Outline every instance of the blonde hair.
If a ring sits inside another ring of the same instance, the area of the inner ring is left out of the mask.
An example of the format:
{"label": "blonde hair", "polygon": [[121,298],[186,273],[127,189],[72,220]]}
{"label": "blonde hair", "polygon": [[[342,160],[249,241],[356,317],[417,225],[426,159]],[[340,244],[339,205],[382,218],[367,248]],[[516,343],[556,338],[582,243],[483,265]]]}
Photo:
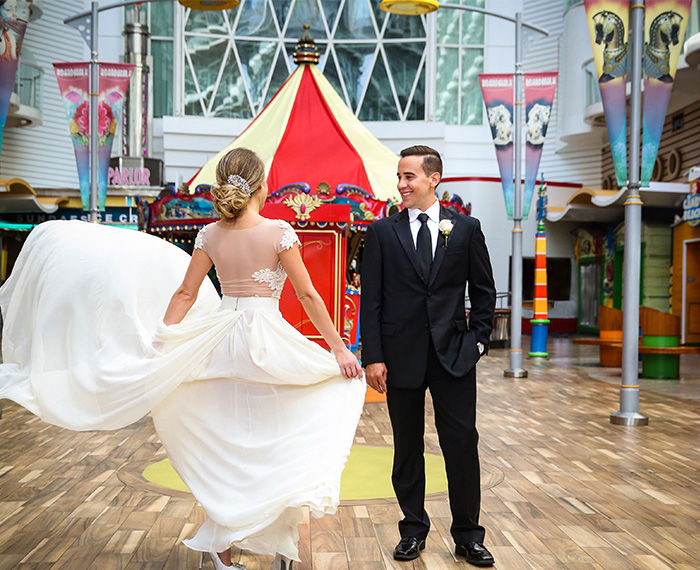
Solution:
{"label": "blonde hair", "polygon": [[[252,151],[246,148],[235,148],[230,151],[219,161],[216,171],[217,184],[212,185],[211,192],[214,208],[222,220],[231,221],[241,215],[247,206],[253,194],[258,191],[265,180],[265,167],[261,159]],[[236,175],[246,180],[251,191],[250,196],[243,183],[229,182],[229,178]]]}

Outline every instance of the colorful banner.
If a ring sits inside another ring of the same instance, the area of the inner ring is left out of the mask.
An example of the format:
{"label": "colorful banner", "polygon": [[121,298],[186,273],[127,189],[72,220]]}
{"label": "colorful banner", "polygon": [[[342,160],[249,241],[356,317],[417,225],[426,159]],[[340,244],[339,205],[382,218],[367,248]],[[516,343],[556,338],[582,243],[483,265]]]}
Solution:
{"label": "colorful banner", "polygon": [[645,18],[644,77],[643,130],[641,173],[641,186],[647,186],[651,178],[674,80],[679,56],[682,50],[689,13],[692,0],[647,0]]}
{"label": "colorful banner", "polygon": [[523,209],[523,219],[527,219],[530,209],[540,161],[556,89],[558,72],[542,72],[540,73],[528,73],[524,75],[524,86],[526,133],[525,177]]}
{"label": "colorful banner", "polygon": [[513,219],[513,160],[514,156],[513,141],[513,75],[505,74],[479,74],[480,83],[496,153],[500,173],[508,219]]}
{"label": "colorful banner", "polygon": [[18,63],[18,59],[20,55],[24,36],[31,10],[32,0],[7,0],[0,3],[0,145],[0,151],[2,147],[3,135],[14,85]]}
{"label": "colorful banner", "polygon": [[626,108],[626,95],[629,5],[629,0],[585,0],[586,13],[600,91],[618,186],[625,186],[627,182]]}
{"label": "colorful banner", "polygon": [[[65,107],[76,158],[83,208],[89,211],[90,195],[89,94],[89,62],[79,62],[77,63],[54,63],[55,72]],[[117,63],[100,63],[99,67],[98,140],[98,186],[99,210],[104,212],[105,206],[109,163],[115,131],[118,123],[134,65]]]}

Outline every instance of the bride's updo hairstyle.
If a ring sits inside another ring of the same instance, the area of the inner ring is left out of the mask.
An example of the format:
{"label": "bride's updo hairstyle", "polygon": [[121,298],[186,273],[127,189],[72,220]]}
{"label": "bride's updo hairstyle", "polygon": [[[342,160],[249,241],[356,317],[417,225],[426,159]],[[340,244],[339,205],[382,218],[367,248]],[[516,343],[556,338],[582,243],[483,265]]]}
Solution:
{"label": "bride's updo hairstyle", "polygon": [[217,183],[211,186],[211,193],[215,210],[224,221],[233,221],[244,211],[249,202],[252,195],[259,190],[265,179],[265,167],[261,159],[252,151],[246,148],[235,148],[230,151],[219,161],[216,171]]}

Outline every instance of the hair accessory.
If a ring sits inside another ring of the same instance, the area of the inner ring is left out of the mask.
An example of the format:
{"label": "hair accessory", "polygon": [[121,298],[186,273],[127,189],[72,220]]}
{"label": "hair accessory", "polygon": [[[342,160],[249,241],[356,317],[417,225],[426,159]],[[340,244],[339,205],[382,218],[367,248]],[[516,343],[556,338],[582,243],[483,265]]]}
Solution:
{"label": "hair accessory", "polygon": [[227,177],[227,183],[237,186],[246,192],[249,197],[253,194],[249,184],[246,179],[236,174],[232,174]]}

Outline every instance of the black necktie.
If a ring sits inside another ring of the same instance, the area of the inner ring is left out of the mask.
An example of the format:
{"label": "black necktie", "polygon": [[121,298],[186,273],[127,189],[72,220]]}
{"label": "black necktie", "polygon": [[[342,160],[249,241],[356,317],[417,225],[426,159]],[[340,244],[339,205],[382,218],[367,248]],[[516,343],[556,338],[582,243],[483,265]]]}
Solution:
{"label": "black necktie", "polygon": [[421,226],[417,235],[417,240],[416,249],[420,268],[426,281],[429,277],[431,264],[432,264],[432,256],[431,237],[427,222],[429,218],[427,214],[421,213],[417,216],[421,223]]}

